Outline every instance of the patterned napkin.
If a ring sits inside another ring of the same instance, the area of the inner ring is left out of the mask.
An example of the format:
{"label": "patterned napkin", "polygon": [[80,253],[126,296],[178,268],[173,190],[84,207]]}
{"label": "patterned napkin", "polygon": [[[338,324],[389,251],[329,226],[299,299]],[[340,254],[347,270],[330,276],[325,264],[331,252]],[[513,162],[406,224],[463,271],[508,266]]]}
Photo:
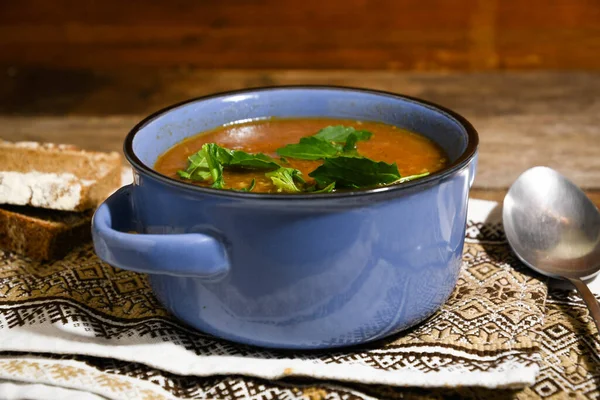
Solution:
{"label": "patterned napkin", "polygon": [[341,398],[370,396],[369,392],[394,394],[401,387],[440,388],[521,388],[534,384],[545,362],[540,355],[540,335],[555,337],[572,332],[572,326],[542,330],[547,287],[539,278],[521,267],[509,251],[499,225],[495,203],[471,200],[463,266],[456,290],[439,312],[413,329],[374,343],[342,350],[301,352],[266,350],[232,343],[195,331],[173,318],[155,299],[144,275],[114,268],[101,262],[95,255],[91,244],[78,248],[61,261],[39,263],[0,251],[0,386],[0,390],[37,390],[66,390],[87,395],[118,399],[209,398]]}

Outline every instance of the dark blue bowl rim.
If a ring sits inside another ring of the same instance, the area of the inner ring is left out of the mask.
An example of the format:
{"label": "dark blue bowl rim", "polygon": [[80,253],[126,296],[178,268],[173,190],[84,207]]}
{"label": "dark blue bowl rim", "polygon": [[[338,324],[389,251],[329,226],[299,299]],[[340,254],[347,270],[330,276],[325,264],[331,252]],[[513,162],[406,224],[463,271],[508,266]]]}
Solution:
{"label": "dark blue bowl rim", "polygon": [[[381,194],[399,191],[407,192],[420,187],[425,188],[452,175],[470,163],[477,153],[479,139],[477,131],[464,117],[453,111],[437,104],[414,97],[378,90],[353,87],[329,85],[282,85],[280,86],[268,86],[221,92],[194,98],[177,103],[159,110],[145,118],[132,128],[124,140],[123,150],[126,158],[133,168],[148,175],[161,182],[182,189],[217,196],[261,200],[313,200],[336,199],[350,197]],[[465,129],[468,138],[467,147],[458,159],[444,168],[423,178],[405,183],[366,189],[317,194],[261,193],[241,192],[203,187],[179,181],[159,173],[142,162],[133,151],[133,142],[135,135],[149,123],[164,114],[174,109],[187,104],[210,99],[235,95],[269,91],[273,90],[331,90],[357,92],[389,97],[418,104],[448,117],[456,122]]]}

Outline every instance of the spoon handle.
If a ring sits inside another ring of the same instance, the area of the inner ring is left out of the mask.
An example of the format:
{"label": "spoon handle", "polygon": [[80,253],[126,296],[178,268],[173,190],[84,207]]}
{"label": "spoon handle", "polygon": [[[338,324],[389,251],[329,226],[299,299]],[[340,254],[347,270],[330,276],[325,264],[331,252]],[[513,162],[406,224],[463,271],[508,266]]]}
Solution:
{"label": "spoon handle", "polygon": [[589,309],[590,314],[594,320],[597,327],[599,334],[600,332],[600,305],[594,295],[590,290],[588,286],[580,279],[576,278],[568,278],[570,282],[574,285]]}

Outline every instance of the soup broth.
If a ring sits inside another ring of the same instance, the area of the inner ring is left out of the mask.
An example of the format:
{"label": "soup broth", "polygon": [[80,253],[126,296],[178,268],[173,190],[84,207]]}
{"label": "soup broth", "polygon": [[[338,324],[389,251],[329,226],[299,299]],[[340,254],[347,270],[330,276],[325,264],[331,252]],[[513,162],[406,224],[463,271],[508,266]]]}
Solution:
{"label": "soup broth", "polygon": [[[341,125],[372,133],[370,139],[356,142],[356,152],[362,157],[391,164],[396,163],[402,177],[438,171],[448,164],[447,156],[437,144],[423,136],[388,124],[341,119],[305,118],[303,119],[276,119],[262,120],[225,126],[190,137],[172,147],[159,157],[154,167],[156,171],[171,178],[187,182],[196,185],[210,187],[213,181],[209,179],[202,181],[194,181],[182,178],[177,171],[185,170],[189,163],[188,157],[199,151],[205,143],[215,143],[230,150],[240,150],[250,153],[263,153],[271,157],[285,167],[299,170],[307,185],[315,183],[309,174],[322,164],[324,160],[307,160],[290,157],[281,158],[276,151],[286,145],[298,143],[301,138],[313,136],[325,127]],[[247,188],[255,181],[251,192],[266,193],[274,193],[281,191],[262,170],[233,168],[225,168],[223,172],[224,188],[238,190]]]}

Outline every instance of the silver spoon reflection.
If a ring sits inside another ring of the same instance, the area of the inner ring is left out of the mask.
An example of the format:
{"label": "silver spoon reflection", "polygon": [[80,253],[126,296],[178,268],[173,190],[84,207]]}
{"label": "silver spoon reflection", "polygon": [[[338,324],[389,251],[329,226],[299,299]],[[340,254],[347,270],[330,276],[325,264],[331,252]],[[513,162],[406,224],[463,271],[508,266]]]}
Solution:
{"label": "silver spoon reflection", "polygon": [[600,213],[596,207],[578,187],[559,173],[547,167],[536,167],[526,171],[513,183],[504,200],[503,209],[503,225],[509,244],[518,257],[527,265],[539,273],[555,278],[566,279],[573,284],[585,302],[600,333],[600,305],[583,280],[591,278],[600,271]]}

